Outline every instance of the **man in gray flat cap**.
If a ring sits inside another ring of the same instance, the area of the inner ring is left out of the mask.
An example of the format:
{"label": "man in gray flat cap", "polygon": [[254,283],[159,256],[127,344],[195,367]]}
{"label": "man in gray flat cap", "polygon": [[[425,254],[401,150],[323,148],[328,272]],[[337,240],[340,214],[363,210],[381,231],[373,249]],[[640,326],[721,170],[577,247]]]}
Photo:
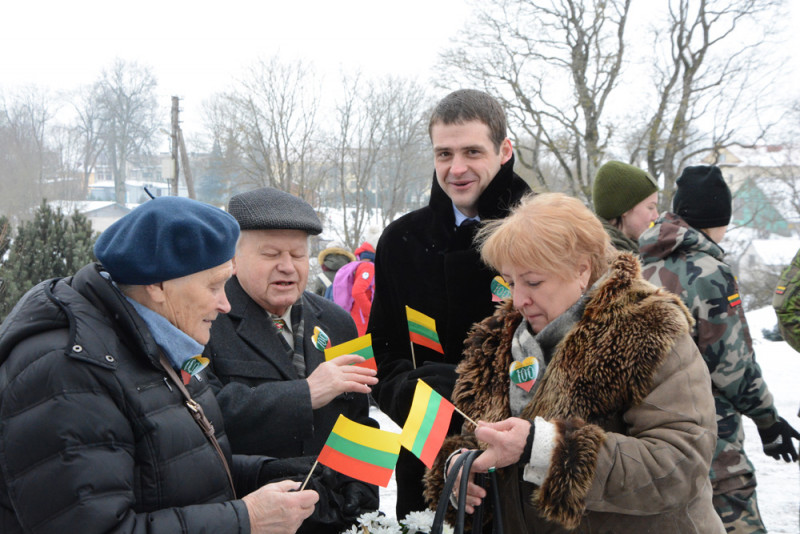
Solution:
{"label": "man in gray flat cap", "polygon": [[[322,232],[321,224],[311,205],[294,195],[267,187],[235,195],[229,200],[228,210],[237,220],[242,230],[234,258],[234,275],[225,286],[232,310],[214,321],[205,354],[212,361],[212,386],[216,388],[232,450],[241,454],[260,454],[282,458],[318,455],[340,413],[361,424],[378,426],[369,416],[368,394],[377,380],[374,370],[350,365],[364,360],[359,356],[348,354],[326,363],[323,349],[357,338],[357,331],[350,314],[331,302],[306,290],[309,270],[308,236]],[[363,511],[378,509],[377,487],[343,477],[339,515],[353,519]]]}

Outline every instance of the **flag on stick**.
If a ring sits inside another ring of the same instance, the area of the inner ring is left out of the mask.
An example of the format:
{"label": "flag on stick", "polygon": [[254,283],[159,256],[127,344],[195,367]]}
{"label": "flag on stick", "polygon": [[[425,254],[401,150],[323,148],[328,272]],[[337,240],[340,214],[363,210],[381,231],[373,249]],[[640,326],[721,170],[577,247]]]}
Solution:
{"label": "flag on stick", "polygon": [[318,462],[341,473],[364,482],[387,487],[389,483],[399,455],[400,446],[398,434],[393,433],[357,423],[340,414],[318,458]]}
{"label": "flag on stick", "polygon": [[377,371],[377,368],[371,342],[371,334],[367,334],[357,338],[341,344],[325,349],[325,357],[327,362],[339,356],[350,354],[354,354],[362,356],[366,361],[352,365],[369,368]]}
{"label": "flag on stick", "polygon": [[417,383],[410,411],[400,435],[400,444],[418,457],[427,466],[431,468],[447,434],[454,409],[454,405],[444,398],[423,381],[419,379]]}
{"label": "flag on stick", "polygon": [[440,343],[436,329],[435,320],[432,318],[407,306],[406,311],[410,338],[412,343],[419,344],[444,354],[444,351]]}

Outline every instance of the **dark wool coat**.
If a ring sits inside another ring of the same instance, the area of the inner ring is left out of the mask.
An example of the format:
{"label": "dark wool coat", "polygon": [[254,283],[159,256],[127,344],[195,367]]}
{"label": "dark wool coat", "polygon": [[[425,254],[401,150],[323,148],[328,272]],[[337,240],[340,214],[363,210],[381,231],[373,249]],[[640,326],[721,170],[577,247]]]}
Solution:
{"label": "dark wool coat", "polygon": [[[402,427],[408,413],[417,378],[422,378],[438,392],[449,399],[456,378],[455,367],[461,360],[464,340],[471,325],[489,315],[495,310],[489,285],[495,273],[483,265],[472,242],[477,227],[456,229],[452,202],[439,185],[434,174],[429,205],[405,215],[392,223],[385,229],[377,245],[375,264],[375,290],[368,330],[371,334],[380,383],[373,389],[373,395],[384,412]],[[513,156],[500,170],[478,200],[478,211],[482,221],[506,217],[513,206],[530,190],[526,183],[513,173]],[[408,512],[423,509],[421,480],[425,466],[415,457],[402,450],[397,469],[398,493],[397,511],[400,519]],[[413,369],[405,305],[434,318],[444,355],[419,345],[414,346],[417,370]]]}
{"label": "dark wool coat", "polygon": [[[246,534],[251,530],[245,504],[234,497],[220,457],[192,418],[178,389],[171,384],[158,362],[158,348],[146,326],[123,296],[100,273],[100,265],[91,263],[72,277],[42,282],[25,295],[0,328],[0,533],[127,532],[154,533],[203,532]],[[220,411],[203,371],[186,386],[214,426],[220,444],[233,471],[239,496],[259,487],[258,475],[266,459],[237,456],[231,458]]]}
{"label": "dark wool coat", "polygon": [[[204,353],[211,361],[212,386],[217,392],[217,399],[221,407],[232,449],[236,454],[262,454],[282,458],[319,454],[339,414],[363,424],[378,426],[368,415],[369,403],[367,395],[348,393],[339,396],[322,408],[312,410],[307,380],[299,377],[291,359],[288,355],[269,316],[243,289],[235,276],[228,281],[225,288],[231,307],[230,313],[217,317],[212,326],[210,340]],[[315,347],[312,336],[317,326],[329,336],[331,345],[336,345],[358,337],[351,315],[332,302],[307,291],[302,296],[304,331],[303,349],[306,361],[307,377],[325,360],[324,351]]]}
{"label": "dark wool coat", "polygon": [[[539,416],[556,424],[557,436],[549,470],[541,488],[522,480],[518,473],[522,464],[501,470],[501,498],[504,502],[503,515],[512,532],[566,532],[572,529],[585,533],[653,532],[707,533],[724,531],[712,505],[708,474],[715,443],[716,423],[708,371],[689,334],[691,319],[684,305],[673,295],[641,280],[638,262],[628,253],[616,258],[608,278],[593,289],[583,315],[556,350],[532,399],[520,416],[529,419]],[[474,328],[469,337],[454,394],[455,404],[475,420],[498,421],[509,417],[509,367],[512,361],[511,339],[522,318],[509,303]],[[477,447],[470,423],[465,423],[465,434],[449,437],[426,479],[426,498],[436,501],[441,493],[444,458],[459,447]]]}

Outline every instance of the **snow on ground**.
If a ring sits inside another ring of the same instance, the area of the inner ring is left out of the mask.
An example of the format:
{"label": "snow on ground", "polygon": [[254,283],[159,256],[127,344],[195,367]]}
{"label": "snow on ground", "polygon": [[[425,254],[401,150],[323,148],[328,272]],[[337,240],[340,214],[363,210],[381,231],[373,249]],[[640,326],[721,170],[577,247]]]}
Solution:
{"label": "snow on ground", "polygon": [[[749,418],[745,418],[745,451],[756,469],[758,502],[765,525],[770,533],[793,534],[800,532],[798,520],[798,508],[800,504],[800,472],[797,465],[774,460],[764,454],[756,427]],[[800,403],[800,355],[785,342],[771,342],[764,339],[760,330],[773,328],[776,323],[775,314],[771,306],[747,313],[757,359],[766,382],[775,399],[779,414],[800,432],[800,419],[797,414]]]}
{"label": "snow on ground", "polygon": [[[798,525],[798,508],[800,504],[800,472],[796,463],[790,464],[774,460],[764,454],[756,428],[749,419],[745,417],[746,451],[756,470],[758,485],[757,494],[762,517],[769,532],[773,534],[794,534],[800,532]],[[800,403],[800,355],[784,342],[771,342],[763,339],[761,328],[771,329],[777,323],[771,306],[748,313],[747,317],[753,338],[757,358],[766,381],[774,397],[779,412],[792,426],[800,431],[800,419],[797,414]],[[396,488],[393,476],[389,487],[380,490],[381,510],[391,517],[395,516]],[[397,432],[401,430],[384,414],[373,407],[372,416],[379,421],[381,428]]]}

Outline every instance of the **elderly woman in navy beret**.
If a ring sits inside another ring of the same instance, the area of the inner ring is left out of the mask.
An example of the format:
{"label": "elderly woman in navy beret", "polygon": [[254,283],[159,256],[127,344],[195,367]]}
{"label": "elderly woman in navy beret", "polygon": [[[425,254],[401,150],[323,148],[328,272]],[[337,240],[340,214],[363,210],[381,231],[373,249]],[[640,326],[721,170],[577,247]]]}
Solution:
{"label": "elderly woman in navy beret", "polygon": [[240,230],[235,218],[219,209],[187,198],[166,197],[150,200],[113,224],[99,237],[94,250],[99,262],[87,265],[71,277],[44,281],[26,293],[0,328],[0,530],[5,533],[122,532],[173,533],[177,532],[254,533],[293,533],[313,511],[319,495],[314,491],[293,491],[299,484],[290,481],[261,485],[273,472],[268,458],[231,456],[219,408],[205,377],[206,360],[201,357],[214,318],[230,309],[223,287],[232,274],[231,262]]}

